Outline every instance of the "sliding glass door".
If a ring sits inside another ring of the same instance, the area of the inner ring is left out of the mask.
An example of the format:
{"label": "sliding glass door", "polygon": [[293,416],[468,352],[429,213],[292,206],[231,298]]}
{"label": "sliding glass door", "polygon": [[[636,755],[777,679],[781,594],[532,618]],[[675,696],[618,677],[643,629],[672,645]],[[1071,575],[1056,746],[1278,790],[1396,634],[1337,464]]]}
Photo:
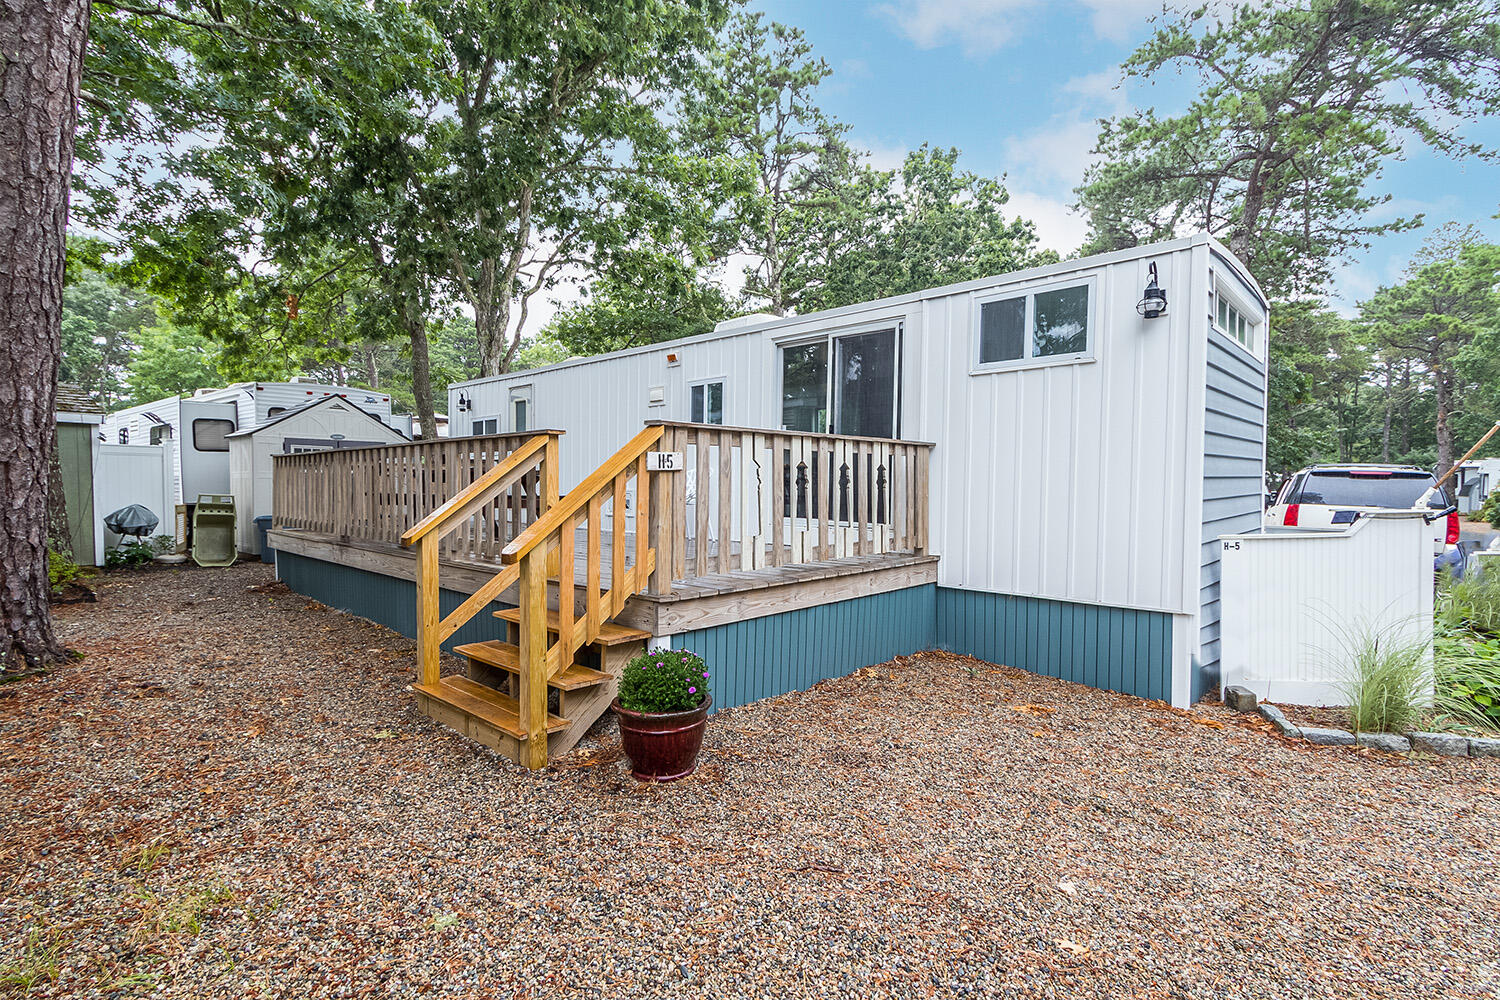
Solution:
{"label": "sliding glass door", "polygon": [[782,348],[783,427],[789,430],[893,438],[897,432],[898,328],[892,328],[823,338],[817,341]]}

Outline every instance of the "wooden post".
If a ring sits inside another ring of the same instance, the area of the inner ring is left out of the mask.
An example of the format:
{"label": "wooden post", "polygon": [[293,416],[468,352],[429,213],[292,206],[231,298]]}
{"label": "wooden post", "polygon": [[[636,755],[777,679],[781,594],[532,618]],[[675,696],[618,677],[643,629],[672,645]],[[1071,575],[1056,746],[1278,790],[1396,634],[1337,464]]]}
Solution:
{"label": "wooden post", "polygon": [[542,545],[529,552],[522,558],[519,582],[519,593],[521,616],[519,632],[520,686],[519,695],[520,723],[528,736],[522,751],[522,763],[532,770],[544,767],[548,764],[546,719],[547,715],[547,582],[546,565],[548,545]]}
{"label": "wooden post", "polygon": [[429,534],[418,541],[416,577],[418,612],[417,619],[417,649],[419,682],[427,687],[438,684],[440,671],[439,648],[439,629],[440,617],[438,574],[438,537]]}
{"label": "wooden post", "polygon": [[1476,452],[1483,446],[1496,431],[1500,429],[1500,421],[1498,421],[1462,456],[1453,465],[1436,483],[1439,488]]}
{"label": "wooden post", "polygon": [[[539,516],[557,504],[560,498],[559,441],[557,435],[548,435],[545,447],[540,478]],[[556,578],[560,568],[558,551],[548,546],[547,576]]]}
{"label": "wooden post", "polygon": [[[637,512],[637,532],[641,530],[641,510],[646,510],[648,517],[648,543],[657,555],[651,578],[650,593],[666,595],[672,593],[672,580],[675,555],[674,546],[675,538],[671,518],[671,477],[685,473],[654,472],[645,474],[649,479],[649,505],[640,505]],[[638,491],[644,490],[645,482],[639,482]]]}

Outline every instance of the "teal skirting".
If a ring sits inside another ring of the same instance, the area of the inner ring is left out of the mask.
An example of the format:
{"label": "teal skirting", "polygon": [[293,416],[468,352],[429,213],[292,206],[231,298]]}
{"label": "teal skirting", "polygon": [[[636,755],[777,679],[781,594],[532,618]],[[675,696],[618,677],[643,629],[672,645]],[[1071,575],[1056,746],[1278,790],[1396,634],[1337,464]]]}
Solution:
{"label": "teal skirting", "polygon": [[[926,585],[672,635],[671,646],[696,651],[710,663],[710,689],[717,708],[732,707],[812,685],[897,656],[940,648],[1096,687],[1162,700],[1170,697],[1172,619],[1170,614],[952,589]],[[289,587],[332,607],[365,617],[412,637],[416,631],[416,598],[414,582],[283,552],[278,553],[278,575]],[[507,637],[505,622],[480,613],[443,646]],[[463,593],[441,591],[442,614],[447,614],[467,598]]]}
{"label": "teal skirting", "polygon": [[1154,699],[1169,700],[1172,654],[1172,616],[1168,613],[1097,606],[1036,598],[938,588],[936,634],[942,648],[1082,684]]}
{"label": "teal skirting", "polygon": [[671,647],[690,650],[702,656],[710,665],[710,690],[717,708],[732,707],[785,692],[805,689],[822,680],[842,676],[859,668],[935,647],[935,585],[925,585],[673,635]]}
{"label": "teal skirting", "polygon": [[[281,551],[277,551],[277,575],[289,588],[329,606],[375,621],[409,637],[416,636],[416,589],[415,582]],[[451,653],[453,645],[495,639],[508,639],[507,622],[481,612],[460,628],[441,648]],[[469,595],[441,589],[439,605],[444,616],[455,610]],[[490,609],[500,610],[511,606],[495,601]]]}

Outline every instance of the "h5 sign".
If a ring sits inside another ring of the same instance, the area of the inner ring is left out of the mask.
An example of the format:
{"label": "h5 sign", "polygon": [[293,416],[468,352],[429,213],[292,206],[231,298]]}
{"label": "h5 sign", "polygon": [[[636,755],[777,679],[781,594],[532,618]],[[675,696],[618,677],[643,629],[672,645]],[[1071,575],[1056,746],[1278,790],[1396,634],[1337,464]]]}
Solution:
{"label": "h5 sign", "polygon": [[683,453],[675,452],[648,452],[645,457],[647,470],[654,472],[667,472],[682,471],[686,468]]}

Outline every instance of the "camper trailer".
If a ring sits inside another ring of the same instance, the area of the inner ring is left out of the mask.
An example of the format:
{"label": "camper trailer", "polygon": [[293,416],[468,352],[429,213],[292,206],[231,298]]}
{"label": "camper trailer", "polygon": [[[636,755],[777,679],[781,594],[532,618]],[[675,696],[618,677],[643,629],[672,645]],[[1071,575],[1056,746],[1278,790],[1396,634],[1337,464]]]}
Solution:
{"label": "camper trailer", "polygon": [[[933,621],[908,621],[916,641],[1184,706],[1218,676],[1220,536],[1259,528],[1264,491],[1267,301],[1247,269],[1209,236],[1196,236],[799,316],[730,319],[705,335],[450,386],[452,434],[493,435],[551,428],[563,431],[560,486],[565,495],[649,422],[681,422],[761,433],[784,431],[930,443],[928,551],[938,556]],[[694,459],[687,459],[685,490],[692,507]],[[700,516],[698,530],[712,532],[714,522]]]}
{"label": "camper trailer", "polygon": [[390,396],[377,391],[294,380],[289,382],[241,382],[218,389],[200,389],[188,398],[170,397],[120,410],[108,416],[100,429],[104,443],[126,445],[157,445],[171,440],[176,457],[175,488],[176,502],[192,504],[200,493],[230,494],[230,434],[257,428],[296,408],[324,398],[341,397],[409,437],[411,417],[392,415]]}

